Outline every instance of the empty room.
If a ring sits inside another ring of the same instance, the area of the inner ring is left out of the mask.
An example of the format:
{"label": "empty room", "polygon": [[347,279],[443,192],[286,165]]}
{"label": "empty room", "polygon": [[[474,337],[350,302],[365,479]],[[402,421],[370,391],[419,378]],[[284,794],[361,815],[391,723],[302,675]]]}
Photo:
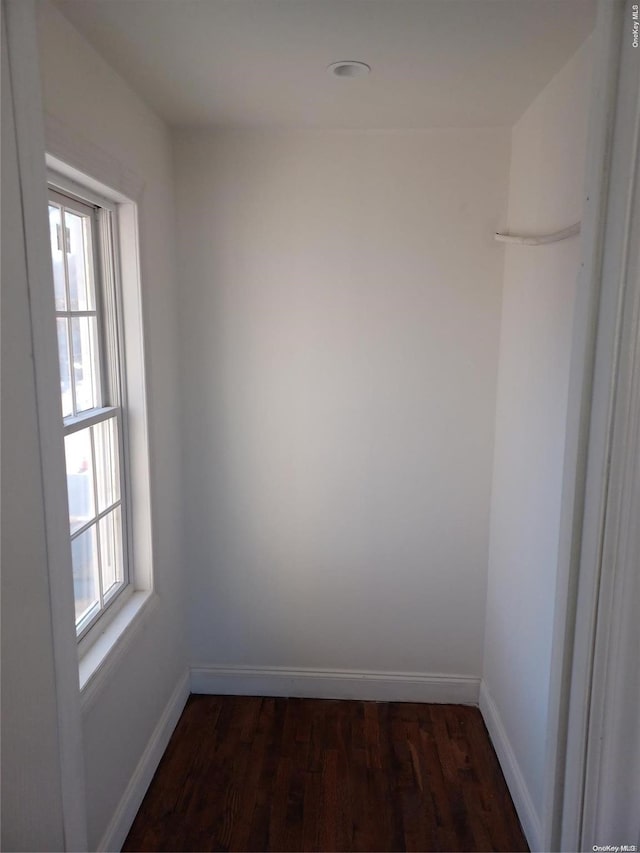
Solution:
{"label": "empty room", "polygon": [[107,851],[637,850],[640,839],[639,631],[640,475],[640,191],[637,183],[640,74],[638,6],[616,0],[2,0],[2,850]]}

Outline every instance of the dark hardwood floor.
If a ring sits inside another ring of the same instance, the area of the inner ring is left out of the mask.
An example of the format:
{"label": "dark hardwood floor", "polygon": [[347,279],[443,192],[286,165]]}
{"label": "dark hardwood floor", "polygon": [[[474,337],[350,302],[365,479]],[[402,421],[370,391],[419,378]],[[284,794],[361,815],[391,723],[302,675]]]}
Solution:
{"label": "dark hardwood floor", "polygon": [[479,711],[467,706],[191,695],[123,848],[128,851],[524,851],[528,849],[503,777]]}

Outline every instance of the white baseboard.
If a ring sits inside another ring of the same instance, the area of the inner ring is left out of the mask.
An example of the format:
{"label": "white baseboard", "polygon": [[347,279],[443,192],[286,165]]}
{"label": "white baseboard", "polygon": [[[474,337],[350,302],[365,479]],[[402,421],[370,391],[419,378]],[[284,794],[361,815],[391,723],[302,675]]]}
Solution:
{"label": "white baseboard", "polygon": [[179,680],[150,738],[139,762],[128,784],[104,835],[98,846],[98,851],[120,851],[122,847],[146,792],[186,703],[190,693],[189,684],[189,672],[187,671]]}
{"label": "white baseboard", "polygon": [[258,667],[207,665],[191,666],[191,693],[243,695],[394,701],[467,704],[478,705],[480,680],[475,676],[413,673],[318,669],[314,668]]}
{"label": "white baseboard", "polygon": [[529,846],[532,851],[541,851],[542,830],[541,821],[533,802],[530,793],[501,719],[496,705],[490,694],[484,679],[480,686],[479,706],[500,764]]}

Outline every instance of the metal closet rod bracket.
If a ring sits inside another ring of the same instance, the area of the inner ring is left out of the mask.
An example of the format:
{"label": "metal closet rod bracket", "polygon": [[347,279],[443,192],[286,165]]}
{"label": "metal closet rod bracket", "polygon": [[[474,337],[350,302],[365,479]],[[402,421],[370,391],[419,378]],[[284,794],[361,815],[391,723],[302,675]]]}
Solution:
{"label": "metal closet rod bracket", "polygon": [[579,234],[581,226],[580,221],[564,229],[548,234],[535,236],[519,235],[504,233],[497,233],[494,235],[497,242],[535,246],[558,242],[569,238]]}

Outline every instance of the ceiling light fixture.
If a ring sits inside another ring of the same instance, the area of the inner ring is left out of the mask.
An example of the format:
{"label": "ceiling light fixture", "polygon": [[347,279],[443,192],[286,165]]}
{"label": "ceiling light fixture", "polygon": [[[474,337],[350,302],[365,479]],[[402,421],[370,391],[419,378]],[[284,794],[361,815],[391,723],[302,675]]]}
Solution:
{"label": "ceiling light fixture", "polygon": [[333,63],[327,67],[327,71],[337,77],[342,78],[352,78],[365,76],[369,74],[371,70],[370,66],[365,63],[358,61],[345,60]]}

